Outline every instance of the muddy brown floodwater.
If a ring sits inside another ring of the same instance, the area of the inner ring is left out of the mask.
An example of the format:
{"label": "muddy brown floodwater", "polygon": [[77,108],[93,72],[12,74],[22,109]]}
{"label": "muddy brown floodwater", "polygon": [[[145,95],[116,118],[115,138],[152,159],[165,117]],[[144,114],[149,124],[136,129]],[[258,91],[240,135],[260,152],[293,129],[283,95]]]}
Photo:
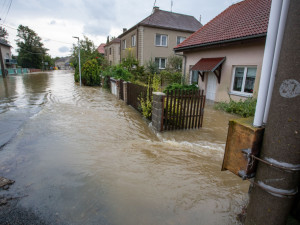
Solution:
{"label": "muddy brown floodwater", "polygon": [[53,71],[55,72],[10,76],[5,79],[0,78],[0,175],[16,181],[5,194],[12,196],[25,196],[18,201],[17,206],[30,211],[47,223],[52,224],[102,224],[133,225],[180,224],[185,225],[238,224],[236,217],[247,200],[248,183],[228,172],[220,172],[225,145],[228,120],[234,116],[214,110],[212,105],[206,104],[203,128],[197,130],[156,133],[147,122],[132,108],[117,99],[107,91],[98,87],[80,87],[74,83],[72,73],[67,71]]}

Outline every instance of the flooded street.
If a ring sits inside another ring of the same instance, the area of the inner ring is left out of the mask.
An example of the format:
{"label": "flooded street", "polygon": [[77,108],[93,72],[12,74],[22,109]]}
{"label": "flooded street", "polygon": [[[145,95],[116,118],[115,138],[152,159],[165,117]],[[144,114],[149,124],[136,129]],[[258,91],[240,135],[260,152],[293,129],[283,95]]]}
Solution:
{"label": "flooded street", "polygon": [[5,79],[0,78],[0,175],[16,181],[8,191],[1,191],[0,195],[23,196],[17,203],[18,207],[30,210],[48,224],[103,224],[130,225],[139,224],[148,225],[165,224],[200,225],[219,224],[239,224],[235,218],[246,202],[249,183],[228,172],[220,172],[225,145],[228,121],[233,116],[214,110],[210,104],[206,106],[203,128],[199,130],[165,132],[157,134],[138,112],[117,99],[106,90],[98,87],[79,87],[73,80],[73,74],[63,71],[45,73],[11,76]]}

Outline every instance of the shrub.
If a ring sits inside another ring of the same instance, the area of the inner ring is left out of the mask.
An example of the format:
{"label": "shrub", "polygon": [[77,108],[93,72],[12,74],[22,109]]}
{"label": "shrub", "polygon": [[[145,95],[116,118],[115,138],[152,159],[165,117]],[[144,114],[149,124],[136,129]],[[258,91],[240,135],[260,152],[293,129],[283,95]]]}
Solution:
{"label": "shrub", "polygon": [[152,116],[152,102],[153,98],[150,92],[151,82],[150,76],[148,80],[147,93],[146,98],[145,98],[141,95],[138,99],[140,102],[141,111],[143,116],[148,119],[151,120]]}
{"label": "shrub", "polygon": [[226,112],[235,114],[239,115],[243,117],[249,117],[254,116],[255,112],[256,105],[257,99],[253,98],[249,98],[244,101],[240,100],[241,101],[233,101],[231,98],[229,102],[220,102],[215,105],[215,109],[222,110]]}
{"label": "shrub", "polygon": [[199,90],[199,89],[195,84],[189,85],[183,85],[178,83],[174,83],[169,85],[165,88],[164,93],[166,93],[167,91],[180,90]]}
{"label": "shrub", "polygon": [[173,72],[165,70],[164,70],[160,72],[161,80],[162,78],[163,83],[181,83],[181,80],[182,76],[181,72]]}
{"label": "shrub", "polygon": [[[89,60],[83,65],[82,70],[82,83],[85,85],[89,86],[93,86],[100,85],[100,67],[96,59],[91,59],[93,60]],[[76,75],[75,78],[76,80]]]}
{"label": "shrub", "polygon": [[102,76],[108,76],[112,77],[116,79],[121,79],[125,81],[129,81],[131,80],[133,76],[132,75],[127,69],[127,68],[122,67],[122,65],[116,65],[118,66],[114,66],[108,67],[104,72],[103,70]]}

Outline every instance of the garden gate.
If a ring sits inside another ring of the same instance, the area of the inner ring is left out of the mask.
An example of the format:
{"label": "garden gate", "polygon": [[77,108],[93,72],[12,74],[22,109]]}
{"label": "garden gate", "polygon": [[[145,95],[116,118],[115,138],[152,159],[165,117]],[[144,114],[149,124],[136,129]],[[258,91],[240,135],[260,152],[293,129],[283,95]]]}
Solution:
{"label": "garden gate", "polygon": [[202,126],[204,112],[205,100],[204,90],[173,90],[171,91],[167,91],[166,95],[164,98],[164,105],[163,122],[161,125],[161,130],[191,129],[203,127]]}

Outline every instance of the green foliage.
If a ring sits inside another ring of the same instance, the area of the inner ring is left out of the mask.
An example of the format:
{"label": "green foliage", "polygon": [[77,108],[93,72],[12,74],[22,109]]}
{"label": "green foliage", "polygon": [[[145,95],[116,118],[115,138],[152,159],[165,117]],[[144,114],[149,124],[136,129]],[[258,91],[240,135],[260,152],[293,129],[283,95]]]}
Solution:
{"label": "green foliage", "polygon": [[7,40],[8,34],[7,30],[4,28],[0,26],[0,39],[3,40]]}
{"label": "green foliage", "polygon": [[139,62],[138,61],[134,56],[131,48],[127,48],[126,51],[126,56],[127,57],[123,58],[121,65],[125,68],[133,75],[132,80],[143,80],[145,72],[145,70],[143,66],[139,66]]}
{"label": "green foliage", "polygon": [[169,85],[165,88],[164,93],[166,93],[167,91],[180,90],[199,90],[199,89],[195,84],[189,85],[184,85],[176,83],[174,83]]}
{"label": "green foliage", "polygon": [[38,36],[36,32],[32,30],[27,26],[19,25],[18,30],[17,28],[18,35],[17,33],[18,40],[17,38],[16,43],[18,47],[17,51],[18,53],[18,65],[23,67],[26,68],[35,68],[42,69],[42,63],[43,59],[45,56],[48,49],[46,49],[41,41],[42,39]]}
{"label": "green foliage", "polygon": [[102,76],[107,77],[112,77],[116,79],[121,79],[125,81],[129,81],[131,80],[133,76],[127,69],[127,68],[121,66],[123,65],[115,65],[117,66],[112,66],[107,68],[107,69],[103,71]]}
{"label": "green foliage", "polygon": [[165,70],[161,71],[160,75],[163,83],[171,84],[174,83],[181,83],[181,80],[182,76],[181,72],[172,72],[170,71]]}
{"label": "green foliage", "polygon": [[167,71],[175,73],[176,72],[180,72],[181,74],[182,66],[182,61],[183,63],[182,57],[174,55],[173,55],[169,57],[168,57],[166,69]]}
{"label": "green foliage", "polygon": [[83,65],[82,70],[82,82],[84,85],[91,86],[95,86],[100,85],[100,67],[96,59],[91,59],[93,60],[89,60]]}
{"label": "green foliage", "polygon": [[[153,76],[152,83],[152,85],[153,91],[158,92],[162,91],[161,90],[161,79],[159,75],[155,73]],[[149,78],[151,79],[150,76]]]}
{"label": "green foliage", "polygon": [[160,71],[157,64],[156,65],[155,61],[153,61],[152,57],[150,60],[145,63],[146,71],[151,74],[159,74]]}
{"label": "green foliage", "polygon": [[146,98],[143,98],[143,96],[141,96],[137,99],[140,101],[142,115],[146,118],[150,120],[151,120],[152,116],[152,102],[153,98],[152,95],[150,95],[151,80],[149,76],[149,78],[147,88],[147,94]]}
{"label": "green foliage", "polygon": [[233,101],[231,98],[229,102],[220,102],[215,105],[215,108],[219,110],[222,110],[229,113],[237,114],[243,117],[249,117],[254,116],[255,112],[256,105],[257,99],[253,98],[249,98],[244,101],[240,100],[241,101]]}
{"label": "green foliage", "polygon": [[[83,66],[87,61],[95,59],[97,63],[101,70],[104,70],[107,66],[108,68],[108,63],[106,59],[98,52],[93,42],[90,40],[85,36],[84,35],[84,39],[80,41],[80,56],[81,70],[83,70]],[[72,53],[72,57],[70,61],[70,65],[71,64],[75,67],[75,71],[74,78],[75,82],[79,82],[79,71],[78,52],[78,45],[73,45]]]}

